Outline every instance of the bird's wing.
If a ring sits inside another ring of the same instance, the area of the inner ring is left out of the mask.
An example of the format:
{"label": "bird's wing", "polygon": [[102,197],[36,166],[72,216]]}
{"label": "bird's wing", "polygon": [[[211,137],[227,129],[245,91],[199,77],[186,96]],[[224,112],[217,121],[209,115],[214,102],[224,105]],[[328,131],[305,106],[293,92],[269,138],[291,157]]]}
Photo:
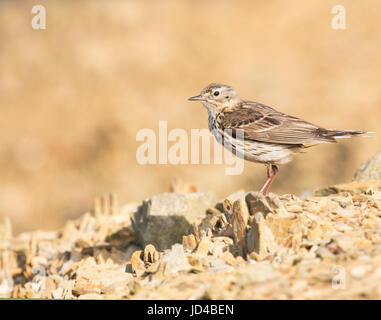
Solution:
{"label": "bird's wing", "polygon": [[239,135],[238,130],[242,130],[244,139],[271,143],[294,145],[308,145],[325,142],[335,142],[334,137],[326,137],[322,135],[326,129],[320,127],[298,118],[281,113],[270,107],[258,103],[246,101],[239,106],[229,111],[225,112],[221,120],[221,129],[227,129],[235,136]]}

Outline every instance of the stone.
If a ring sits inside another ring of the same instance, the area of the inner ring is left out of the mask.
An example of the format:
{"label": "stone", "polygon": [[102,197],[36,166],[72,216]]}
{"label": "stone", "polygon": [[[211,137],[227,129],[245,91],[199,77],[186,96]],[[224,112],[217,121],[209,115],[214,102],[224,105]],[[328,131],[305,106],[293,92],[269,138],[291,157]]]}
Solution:
{"label": "stone", "polygon": [[62,287],[58,287],[58,288],[52,291],[51,290],[51,294],[54,299],[62,299],[63,297],[63,293],[64,291]]}
{"label": "stone", "polygon": [[366,274],[368,272],[372,269],[372,267],[368,265],[362,265],[352,268],[350,272],[353,278],[359,279],[363,278]]}
{"label": "stone", "polygon": [[243,200],[245,198],[246,194],[244,190],[239,190],[227,196],[225,200],[229,200],[229,202],[233,204],[235,201],[239,200]]}
{"label": "stone", "polygon": [[[86,214],[74,221],[70,221],[58,232],[39,231],[27,232],[14,237],[8,230],[0,245],[0,296],[8,298],[105,299],[341,299],[381,299],[381,193],[379,180],[355,182],[334,186],[333,193],[322,197],[307,195],[302,199],[292,195],[279,196],[272,194],[262,196],[255,192],[233,194],[213,206],[208,206],[191,224],[181,238],[182,244],[175,244],[163,251],[153,243],[138,246],[136,230],[132,230],[128,217],[138,210],[133,210],[134,206],[121,206],[127,210],[98,209],[99,215]],[[344,290],[339,290],[342,275],[347,276]],[[45,282],[45,287],[39,286]]]}
{"label": "stone", "polygon": [[239,200],[241,204],[241,209],[245,220],[247,221],[247,220],[249,216],[249,210],[247,204],[245,200],[246,196],[246,193],[242,190],[241,190],[229,195],[224,201],[224,210],[232,215],[233,211],[234,203]]}
{"label": "stone", "polygon": [[354,180],[359,181],[380,180],[381,180],[381,152],[379,152],[374,156],[366,161],[359,167],[355,173],[354,178]]}
{"label": "stone", "polygon": [[190,255],[187,257],[189,265],[192,267],[192,271],[200,272],[205,270],[204,269],[201,262],[200,263],[200,259],[194,256]]}
{"label": "stone", "polygon": [[182,242],[182,238],[187,232],[192,223],[200,216],[204,215],[205,211],[213,204],[213,193],[195,193],[185,194],[165,193],[154,196],[142,204],[134,214],[132,219],[133,227],[140,245],[144,248],[147,244],[151,244],[161,251],[170,248],[173,244]]}
{"label": "stone", "polygon": [[114,265],[110,262],[105,264],[96,264],[95,260],[92,256],[81,261],[76,272],[76,278],[73,290],[77,295],[81,295],[91,293],[99,294],[106,293],[104,294],[118,293],[119,297],[129,292],[128,285],[133,279],[131,274],[123,271],[118,265]]}
{"label": "stone", "polygon": [[324,259],[329,260],[333,260],[335,257],[335,255],[331,253],[331,251],[327,248],[323,246],[324,247],[319,247],[315,252],[316,256],[324,260]]}
{"label": "stone", "polygon": [[199,243],[195,252],[196,254],[201,255],[208,255],[209,251],[210,248],[212,244],[210,238],[205,236],[204,236]]}
{"label": "stone", "polygon": [[192,234],[184,236],[183,237],[183,246],[185,251],[189,252],[193,252],[196,247],[197,247],[197,242],[195,236]]}
{"label": "stone", "polygon": [[177,273],[180,271],[186,271],[190,269],[191,267],[188,262],[188,259],[185,254],[183,246],[180,244],[174,244],[169,252],[165,253],[162,259],[162,265],[164,269],[164,273],[166,274],[170,274]]}
{"label": "stone", "polygon": [[249,227],[246,238],[247,244],[247,252],[249,253],[254,252],[258,254],[260,258],[264,258],[271,253],[277,248],[277,244],[275,242],[274,236],[271,230],[268,226],[263,216],[262,212],[258,212],[253,216],[249,217]]}
{"label": "stone", "polygon": [[[214,238],[215,241],[212,242],[212,246],[210,249],[212,255],[216,257],[220,257],[225,253],[223,252],[229,251],[229,244],[224,241],[223,237],[220,237],[216,238],[218,239]],[[234,244],[232,242],[232,241],[231,241],[230,245]],[[229,237],[228,239],[231,240],[231,239]]]}
{"label": "stone", "polygon": [[349,235],[341,235],[334,238],[335,243],[339,246],[342,250],[347,251],[352,248],[353,248],[355,244],[358,239],[357,237],[354,237],[348,234]]}
{"label": "stone", "polygon": [[159,261],[153,263],[148,266],[147,267],[145,271],[147,274],[151,273],[155,273],[159,270],[161,262]]}
{"label": "stone", "polygon": [[301,206],[297,204],[294,204],[289,206],[288,205],[287,210],[288,212],[297,213],[302,213],[303,211],[303,210],[302,206]]}
{"label": "stone", "polygon": [[233,205],[234,202],[233,201],[229,199],[225,199],[223,203],[223,209],[225,213],[229,216],[231,216],[232,215]]}
{"label": "stone", "polygon": [[132,272],[134,272],[138,277],[142,276],[145,272],[145,265],[143,259],[142,261],[143,252],[140,250],[134,252],[131,258],[131,266]]}
{"label": "stone", "polygon": [[276,215],[268,215],[266,219],[267,225],[270,229],[274,236],[274,240],[275,238],[277,243],[281,245],[286,246],[290,243],[290,239],[294,237],[299,234],[306,234],[308,227],[301,222],[300,216],[295,218],[296,217],[280,217]]}
{"label": "stone", "polygon": [[222,213],[216,210],[214,210],[208,209],[206,212],[206,216],[205,218],[201,220],[201,222],[198,226],[198,230],[200,233],[204,231],[207,232],[209,228],[211,230],[215,229],[217,223],[220,222],[221,218],[221,216],[225,216]]}
{"label": "stone", "polygon": [[[137,266],[135,268],[140,270],[138,272],[140,276],[144,274],[145,273],[155,273],[159,268],[161,260],[163,254],[162,253],[157,251],[153,245],[147,245],[143,252],[139,251],[139,254],[136,254],[136,257],[132,256],[136,259],[135,262]],[[131,261],[131,267],[133,264],[132,259]]]}
{"label": "stone", "polygon": [[225,252],[222,256],[222,258],[227,264],[232,265],[232,266],[237,264],[237,260],[235,258],[232,253],[228,252]]}
{"label": "stone", "polygon": [[268,213],[275,213],[281,216],[290,216],[280,199],[276,194],[270,193],[265,196],[257,192],[251,192],[246,195],[246,201],[248,209],[250,215],[254,215],[258,212],[262,213],[265,218]]}
{"label": "stone", "polygon": [[247,250],[246,245],[246,229],[248,216],[246,215],[245,215],[242,204],[242,200],[236,200],[233,205],[232,224],[235,244],[240,246],[241,247],[242,255],[244,255],[245,254]]}
{"label": "stone", "polygon": [[210,272],[218,272],[227,270],[231,270],[231,268],[226,262],[223,258],[215,258],[210,261],[210,268],[207,270]]}
{"label": "stone", "polygon": [[146,265],[154,263],[160,260],[161,254],[157,251],[153,245],[150,244],[145,247],[143,254],[143,260]]}
{"label": "stone", "polygon": [[381,187],[381,181],[379,180],[373,180],[369,181],[354,181],[350,183],[340,184],[335,185],[333,186],[315,190],[314,189],[313,196],[318,197],[324,197],[329,196],[335,194],[346,192],[351,194],[352,195],[358,194],[361,193],[366,193],[369,188],[372,187],[375,189],[380,189]]}

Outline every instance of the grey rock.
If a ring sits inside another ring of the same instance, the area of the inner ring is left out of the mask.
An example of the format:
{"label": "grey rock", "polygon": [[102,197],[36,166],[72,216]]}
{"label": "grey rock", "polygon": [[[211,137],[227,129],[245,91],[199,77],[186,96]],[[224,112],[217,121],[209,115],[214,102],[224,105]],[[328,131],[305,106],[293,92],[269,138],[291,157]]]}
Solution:
{"label": "grey rock", "polygon": [[280,216],[286,217],[290,215],[281,201],[277,195],[273,193],[269,193],[269,194],[265,196],[257,192],[251,192],[246,195],[246,201],[250,216],[252,216],[259,212],[263,213],[265,218],[269,213],[275,213]]}
{"label": "grey rock", "polygon": [[208,207],[212,206],[214,197],[212,193],[207,192],[205,193],[193,193],[187,194],[165,193],[154,196],[151,199],[144,201],[134,214],[132,219],[132,223],[140,245],[144,247],[149,244],[154,245],[160,251],[170,248],[174,243],[182,243],[182,238],[187,232],[192,223],[200,216],[204,215]]}
{"label": "grey rock", "polygon": [[359,167],[355,173],[354,180],[359,181],[380,180],[381,180],[381,152],[379,152],[373,157],[366,161]]}

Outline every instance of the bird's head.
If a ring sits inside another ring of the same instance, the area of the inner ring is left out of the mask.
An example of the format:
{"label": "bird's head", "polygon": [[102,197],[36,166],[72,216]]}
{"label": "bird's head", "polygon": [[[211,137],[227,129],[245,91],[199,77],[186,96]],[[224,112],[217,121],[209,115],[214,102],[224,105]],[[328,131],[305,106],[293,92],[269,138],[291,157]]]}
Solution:
{"label": "bird's head", "polygon": [[199,95],[191,97],[187,100],[194,101],[198,101],[202,102],[207,109],[212,112],[219,111],[227,107],[231,107],[235,106],[239,101],[240,103],[240,98],[236,92],[231,86],[216,83],[212,83],[204,88]]}

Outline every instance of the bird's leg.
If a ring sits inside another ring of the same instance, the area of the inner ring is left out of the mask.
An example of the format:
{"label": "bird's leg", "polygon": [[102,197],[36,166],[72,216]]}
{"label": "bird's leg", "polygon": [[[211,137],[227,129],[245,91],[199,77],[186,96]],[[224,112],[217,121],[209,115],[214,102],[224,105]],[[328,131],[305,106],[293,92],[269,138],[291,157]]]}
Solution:
{"label": "bird's leg", "polygon": [[266,195],[275,177],[278,172],[279,171],[277,166],[272,164],[267,166],[267,179],[262,187],[259,192],[260,193],[264,195]]}
{"label": "bird's leg", "polygon": [[271,169],[271,165],[266,165],[267,173],[267,179],[262,187],[259,192],[260,193],[264,195],[266,194],[265,191],[267,188],[267,187],[269,184],[271,177],[271,172],[270,174]]}

